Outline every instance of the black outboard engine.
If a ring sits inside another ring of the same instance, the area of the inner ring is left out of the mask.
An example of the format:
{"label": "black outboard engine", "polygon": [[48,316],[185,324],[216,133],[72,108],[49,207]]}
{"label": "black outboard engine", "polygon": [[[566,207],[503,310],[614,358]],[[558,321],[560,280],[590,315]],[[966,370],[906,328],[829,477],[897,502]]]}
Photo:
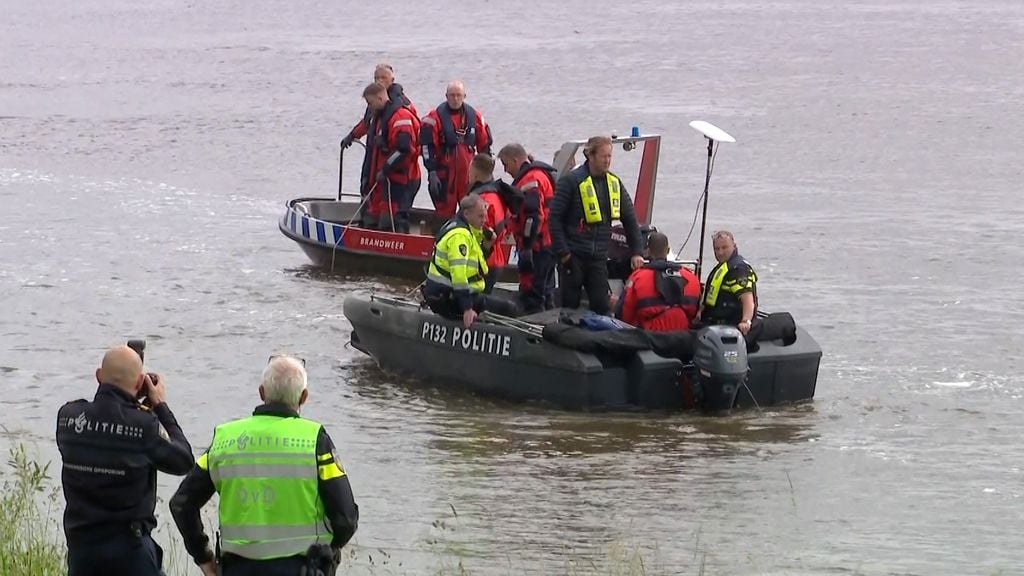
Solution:
{"label": "black outboard engine", "polygon": [[702,409],[711,412],[729,411],[733,407],[738,393],[748,375],[749,370],[746,345],[743,335],[735,327],[714,325],[699,330],[696,339],[693,361],[697,371],[697,398]]}

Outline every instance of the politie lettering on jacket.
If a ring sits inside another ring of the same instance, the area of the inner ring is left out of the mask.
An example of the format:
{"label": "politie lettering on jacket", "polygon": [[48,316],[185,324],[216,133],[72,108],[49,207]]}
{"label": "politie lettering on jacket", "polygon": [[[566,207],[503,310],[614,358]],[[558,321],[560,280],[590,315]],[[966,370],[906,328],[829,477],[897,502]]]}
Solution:
{"label": "politie lettering on jacket", "polygon": [[120,423],[116,423],[101,421],[90,421],[83,412],[76,416],[72,417],[71,416],[61,419],[60,426],[71,429],[77,434],[87,432],[105,434],[130,438],[141,438],[145,435],[143,428],[135,426],[131,426]]}
{"label": "politie lettering on jacket", "polygon": [[511,338],[510,336],[472,329],[465,329],[459,326],[448,326],[424,321],[421,332],[421,338],[436,343],[466,350],[507,357],[510,356]]}
{"label": "politie lettering on jacket", "polygon": [[225,449],[237,445],[237,450],[244,451],[251,449],[262,450],[274,448],[291,448],[298,449],[315,447],[316,441],[311,439],[274,435],[251,435],[247,432],[243,432],[238,437],[225,440],[215,440],[210,450]]}

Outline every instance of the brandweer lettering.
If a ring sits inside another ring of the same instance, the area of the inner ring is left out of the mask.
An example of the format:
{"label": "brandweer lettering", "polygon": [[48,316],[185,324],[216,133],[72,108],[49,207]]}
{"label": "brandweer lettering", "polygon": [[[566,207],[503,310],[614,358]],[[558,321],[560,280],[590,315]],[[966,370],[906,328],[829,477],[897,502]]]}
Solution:
{"label": "brandweer lettering", "polygon": [[360,246],[378,248],[391,250],[404,251],[405,248],[404,241],[386,240],[378,238],[366,237],[360,237]]}

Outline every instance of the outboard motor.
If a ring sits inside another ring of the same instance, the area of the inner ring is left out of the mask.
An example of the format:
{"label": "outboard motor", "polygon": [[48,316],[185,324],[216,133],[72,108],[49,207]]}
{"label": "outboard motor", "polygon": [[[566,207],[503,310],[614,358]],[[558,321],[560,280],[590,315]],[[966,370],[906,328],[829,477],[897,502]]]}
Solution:
{"label": "outboard motor", "polygon": [[742,334],[735,327],[714,325],[700,330],[696,338],[693,361],[697,371],[697,396],[703,410],[714,412],[729,411],[733,407],[738,392],[748,375],[748,362],[746,344]]}

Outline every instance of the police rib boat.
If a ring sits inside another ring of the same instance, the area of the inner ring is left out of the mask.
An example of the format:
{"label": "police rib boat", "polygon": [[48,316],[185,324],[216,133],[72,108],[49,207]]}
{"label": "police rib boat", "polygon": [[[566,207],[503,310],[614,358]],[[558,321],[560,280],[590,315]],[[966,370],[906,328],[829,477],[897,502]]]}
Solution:
{"label": "police rib boat", "polygon": [[694,332],[656,333],[635,329],[592,331],[571,322],[583,315],[578,311],[552,310],[516,319],[484,313],[468,330],[460,321],[440,318],[419,302],[399,298],[353,295],[344,301],[344,314],[352,326],[351,345],[372,358],[384,370],[414,376],[440,386],[448,386],[514,401],[538,401],[569,410],[679,410],[696,407],[714,414],[751,406],[765,407],[813,399],[822,350],[810,335],[798,326],[774,339],[758,342],[757,350],[749,353],[742,335],[734,327],[712,326]]}
{"label": "police rib boat", "polygon": [[[352,326],[351,345],[374,359],[382,369],[411,375],[439,385],[457,387],[509,400],[545,402],[569,410],[622,410],[635,409],[676,410],[695,407],[715,414],[752,406],[765,407],[807,401],[814,398],[822,350],[816,341],[786,313],[770,314],[758,311],[756,339],[750,342],[733,326],[710,326],[687,332],[654,333],[619,324],[609,329],[601,323],[618,322],[577,310],[555,309],[514,319],[484,312],[470,328],[432,313],[422,302],[402,298],[354,295],[344,301],[344,314]],[[706,226],[707,198],[715,142],[734,142],[731,136],[712,125],[698,121],[690,124],[708,139],[708,172],[704,192],[704,218],[701,227],[701,245],[696,268],[699,277]]]}
{"label": "police rib boat", "polygon": [[[420,281],[433,248],[433,234],[446,222],[430,209],[413,207],[410,214],[411,232],[405,233],[359,227],[359,216],[363,198],[357,193],[345,191],[343,185],[344,150],[339,159],[339,184],[337,197],[301,197],[288,200],[278,223],[280,232],[300,246],[313,265],[331,272],[376,274]],[[632,196],[640,225],[649,225],[652,217],[661,136],[656,134],[637,135],[612,139],[626,151],[642,150],[636,183]],[[553,165],[560,175],[574,167],[579,149],[585,144],[586,140],[573,140],[564,143],[556,154]],[[502,282],[518,282],[517,259],[514,246],[500,245],[495,248],[505,250],[510,264],[499,273],[498,280]]]}

